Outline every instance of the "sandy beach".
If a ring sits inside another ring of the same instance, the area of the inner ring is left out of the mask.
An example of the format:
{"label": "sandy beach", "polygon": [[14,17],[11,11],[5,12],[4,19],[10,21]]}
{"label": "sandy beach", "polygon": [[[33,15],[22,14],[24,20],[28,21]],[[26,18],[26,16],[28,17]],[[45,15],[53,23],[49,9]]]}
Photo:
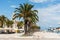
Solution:
{"label": "sandy beach", "polygon": [[35,32],[33,35],[37,37],[38,36],[40,38],[60,38],[60,34],[56,33],[48,32]]}
{"label": "sandy beach", "polygon": [[24,33],[14,34],[0,34],[0,40],[60,40],[60,34],[49,32],[36,32],[32,35],[34,36],[20,36]]}

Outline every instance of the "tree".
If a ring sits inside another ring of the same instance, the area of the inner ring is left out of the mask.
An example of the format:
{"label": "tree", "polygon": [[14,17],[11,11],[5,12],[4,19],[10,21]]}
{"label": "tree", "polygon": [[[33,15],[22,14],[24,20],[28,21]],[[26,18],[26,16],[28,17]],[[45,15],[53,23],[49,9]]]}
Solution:
{"label": "tree", "polygon": [[33,26],[32,24],[31,30],[32,32],[37,31],[41,30],[40,29],[40,26],[37,26],[35,23]]}
{"label": "tree", "polygon": [[38,16],[37,15],[38,11],[37,10],[33,10],[31,9],[35,6],[27,3],[23,3],[25,4],[20,4],[18,8],[16,8],[15,12],[14,10],[15,14],[13,15],[13,19],[17,18],[21,19],[22,17],[24,21],[24,26],[25,34],[29,33],[28,32],[28,28],[30,27],[30,23],[36,23],[38,20]]}
{"label": "tree", "polygon": [[6,22],[7,27],[12,27],[13,23],[13,21],[8,19]]}
{"label": "tree", "polygon": [[3,15],[1,15],[0,18],[0,23],[1,23],[0,27],[4,27],[3,26],[7,20],[7,19],[8,18]]}
{"label": "tree", "polygon": [[21,27],[25,24],[23,23],[25,22],[21,21],[17,23],[18,30],[20,28],[23,28]]}

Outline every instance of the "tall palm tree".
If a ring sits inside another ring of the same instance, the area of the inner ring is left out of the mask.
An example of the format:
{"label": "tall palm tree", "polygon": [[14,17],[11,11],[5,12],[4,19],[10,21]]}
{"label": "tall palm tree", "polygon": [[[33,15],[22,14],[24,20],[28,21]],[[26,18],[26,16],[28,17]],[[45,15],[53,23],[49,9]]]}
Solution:
{"label": "tall palm tree", "polygon": [[7,20],[7,19],[8,18],[3,15],[0,16],[0,20],[1,24],[0,27],[4,27],[3,26]]}
{"label": "tall palm tree", "polygon": [[30,27],[30,23],[36,23],[38,20],[38,16],[37,15],[38,11],[36,10],[31,9],[35,6],[27,3],[23,3],[25,4],[20,4],[18,8],[16,8],[15,12],[14,10],[15,14],[13,15],[13,19],[17,18],[21,19],[22,17],[24,21],[24,26],[25,34],[29,33],[26,31],[28,31],[28,27]]}

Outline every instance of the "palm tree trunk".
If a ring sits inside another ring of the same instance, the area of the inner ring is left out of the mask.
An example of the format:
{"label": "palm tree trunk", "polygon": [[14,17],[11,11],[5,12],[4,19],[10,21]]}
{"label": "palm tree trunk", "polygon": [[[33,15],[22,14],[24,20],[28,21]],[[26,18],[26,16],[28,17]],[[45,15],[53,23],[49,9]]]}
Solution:
{"label": "palm tree trunk", "polygon": [[31,23],[29,22],[28,27],[28,31],[30,34],[31,24],[30,26]]}
{"label": "palm tree trunk", "polygon": [[25,20],[24,29],[26,35],[27,33],[27,20]]}
{"label": "palm tree trunk", "polygon": [[9,27],[9,25],[7,24],[8,29]]}

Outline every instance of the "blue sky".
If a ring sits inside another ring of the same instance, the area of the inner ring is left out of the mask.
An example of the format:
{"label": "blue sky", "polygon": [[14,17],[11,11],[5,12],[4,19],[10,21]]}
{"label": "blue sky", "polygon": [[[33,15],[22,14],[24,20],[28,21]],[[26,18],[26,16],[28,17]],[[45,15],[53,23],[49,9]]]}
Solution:
{"label": "blue sky", "polygon": [[53,27],[59,27],[60,25],[59,26],[60,22],[60,0],[0,0],[0,15],[4,15],[10,19],[11,19],[13,13],[15,9],[15,8],[19,6],[19,4],[26,3],[28,2],[29,3],[34,5],[34,9],[38,10],[39,21],[38,24],[40,26],[44,29],[44,28]]}

